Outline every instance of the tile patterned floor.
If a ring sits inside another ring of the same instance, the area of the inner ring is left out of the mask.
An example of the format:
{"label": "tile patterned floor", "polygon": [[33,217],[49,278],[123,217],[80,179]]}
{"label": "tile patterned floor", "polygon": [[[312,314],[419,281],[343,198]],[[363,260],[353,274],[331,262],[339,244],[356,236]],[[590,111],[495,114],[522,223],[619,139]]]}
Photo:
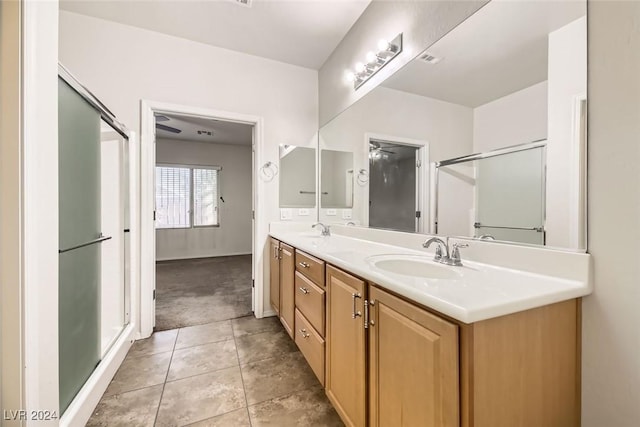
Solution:
{"label": "tile patterned floor", "polygon": [[299,426],[344,426],[327,399],[322,388],[303,357],[276,318],[256,319],[250,316],[154,333],[151,338],[135,342],[89,421],[87,426],[222,426],[226,427]]}

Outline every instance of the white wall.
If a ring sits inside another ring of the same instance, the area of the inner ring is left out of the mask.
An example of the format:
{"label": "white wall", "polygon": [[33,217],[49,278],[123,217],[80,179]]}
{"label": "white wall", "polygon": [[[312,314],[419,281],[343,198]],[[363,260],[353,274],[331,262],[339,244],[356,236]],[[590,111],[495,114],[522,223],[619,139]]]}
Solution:
{"label": "white wall", "polygon": [[[244,54],[82,15],[60,11],[60,61],[131,129],[138,129],[140,125],[140,99],[260,116],[264,119],[265,150],[256,161],[257,167],[267,161],[278,162],[278,144],[300,145],[313,139],[318,127],[318,84],[317,71]],[[258,212],[258,220],[267,223],[278,219],[278,179],[265,184],[266,190],[262,195],[267,206],[265,212]],[[263,272],[264,285],[264,307],[269,307],[268,273],[264,275],[263,259],[266,251],[267,226],[255,239],[264,252],[257,254],[257,272]]]}
{"label": "white wall", "polygon": [[588,246],[595,262],[595,292],[583,301],[582,368],[582,426],[587,427],[634,427],[640,425],[640,187],[640,44],[640,2],[608,2],[592,1],[588,3],[589,111],[588,219],[589,223]]}
{"label": "white wall", "polygon": [[[368,169],[368,147],[365,143],[365,134],[372,133],[395,137],[427,141],[429,145],[429,162],[436,161],[472,153],[473,113],[471,108],[384,87],[378,87],[321,129],[320,136],[320,148],[354,152],[354,170]],[[369,224],[364,209],[368,203],[368,185],[355,184],[354,192],[353,220],[364,225]],[[326,215],[326,209],[320,209],[320,220],[330,222],[347,222],[340,215],[332,217]],[[469,210],[465,207],[454,211]]]}
{"label": "white wall", "polygon": [[484,152],[514,145],[527,143],[547,138],[547,82],[544,81],[475,108],[473,112],[474,119],[473,130],[473,152]]}
{"label": "white wall", "polygon": [[156,229],[156,256],[158,260],[182,259],[247,254],[251,254],[252,198],[252,167],[251,146],[245,145],[217,144],[202,142],[162,139],[158,139],[156,145],[156,163],[191,165],[220,166],[220,194],[226,202],[219,201],[219,209],[220,227],[203,227],[184,229]]}
{"label": "white wall", "polygon": [[578,247],[578,240],[571,238],[573,229],[577,228],[573,222],[577,221],[578,209],[575,195],[579,190],[574,183],[579,180],[580,172],[575,161],[578,157],[578,141],[574,126],[576,121],[575,112],[578,97],[587,95],[587,18],[583,17],[549,34],[548,92],[549,112],[549,126],[547,160],[547,218],[546,225],[548,245],[558,247]]}
{"label": "white wall", "polygon": [[[0,3],[0,296],[0,344],[2,368],[0,397],[2,410],[58,410],[58,184],[57,46],[58,2],[4,2]],[[59,420],[41,421],[31,419],[26,425],[57,426]],[[17,420],[2,420],[2,426],[17,426],[26,424]]]}

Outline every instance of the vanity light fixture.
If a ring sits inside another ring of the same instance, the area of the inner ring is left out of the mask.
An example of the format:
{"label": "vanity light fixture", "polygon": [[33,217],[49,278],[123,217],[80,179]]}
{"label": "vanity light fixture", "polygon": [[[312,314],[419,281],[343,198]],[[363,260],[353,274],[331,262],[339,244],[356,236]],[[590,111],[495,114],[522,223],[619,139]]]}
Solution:
{"label": "vanity light fixture", "polygon": [[347,71],[347,79],[354,84],[354,89],[358,89],[362,85],[399,54],[402,52],[402,33],[399,33],[393,40],[389,41],[383,39],[378,42],[378,52],[371,51],[366,54],[366,63],[359,62],[355,64],[354,71]]}

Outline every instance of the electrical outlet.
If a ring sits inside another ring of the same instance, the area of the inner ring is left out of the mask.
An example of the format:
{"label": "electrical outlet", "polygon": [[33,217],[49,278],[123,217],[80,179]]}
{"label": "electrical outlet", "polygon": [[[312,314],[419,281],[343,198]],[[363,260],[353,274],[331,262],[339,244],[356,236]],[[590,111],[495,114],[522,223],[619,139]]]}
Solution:
{"label": "electrical outlet", "polygon": [[352,210],[350,209],[345,209],[343,210],[342,211],[342,218],[345,219],[352,219]]}
{"label": "electrical outlet", "polygon": [[309,216],[309,209],[298,209],[298,216]]}
{"label": "electrical outlet", "polygon": [[326,211],[326,215],[329,216],[336,216],[337,214],[337,210],[335,209],[327,209]]}

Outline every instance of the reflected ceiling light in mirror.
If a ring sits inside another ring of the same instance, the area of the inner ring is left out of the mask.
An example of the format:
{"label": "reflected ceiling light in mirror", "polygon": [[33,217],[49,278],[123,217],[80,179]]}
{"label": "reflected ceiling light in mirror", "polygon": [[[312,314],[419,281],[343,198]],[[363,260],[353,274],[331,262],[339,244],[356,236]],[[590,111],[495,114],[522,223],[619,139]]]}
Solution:
{"label": "reflected ceiling light in mirror", "polygon": [[366,63],[359,62],[354,66],[354,71],[348,70],[345,75],[348,82],[353,83],[354,89],[358,89],[362,85],[399,54],[402,52],[402,32],[392,40],[388,41],[383,39],[378,42],[378,52],[371,51],[366,54]]}

